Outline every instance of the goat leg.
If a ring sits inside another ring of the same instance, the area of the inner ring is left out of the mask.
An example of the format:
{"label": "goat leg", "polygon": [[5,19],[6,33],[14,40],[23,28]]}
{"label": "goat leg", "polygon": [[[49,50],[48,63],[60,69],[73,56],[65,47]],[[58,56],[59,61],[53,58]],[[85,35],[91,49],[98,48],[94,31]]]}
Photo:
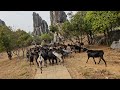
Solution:
{"label": "goat leg", "polygon": [[93,56],[93,59],[96,65],[96,62]]}
{"label": "goat leg", "polygon": [[42,66],[40,67],[41,71],[41,75],[42,73]]}
{"label": "goat leg", "polygon": [[57,59],[55,59],[56,61],[57,66],[58,64]]}
{"label": "goat leg", "polygon": [[104,61],[106,68],[107,66],[106,61],[105,61],[103,57],[102,56],[102,60]]}
{"label": "goat leg", "polygon": [[101,56],[98,63],[98,65],[101,61]]}
{"label": "goat leg", "polygon": [[40,63],[40,67],[41,73],[42,75],[42,62],[42,61],[38,63]]}
{"label": "goat leg", "polygon": [[44,60],[44,66],[46,66],[47,68],[46,60]]}
{"label": "goat leg", "polygon": [[86,62],[87,64],[88,62],[88,61],[90,57],[89,56]]}
{"label": "goat leg", "polygon": [[54,59],[52,59],[52,67],[54,64]]}
{"label": "goat leg", "polygon": [[51,66],[51,60],[49,58],[49,63]]}
{"label": "goat leg", "polygon": [[37,67],[38,66],[39,68],[39,64],[36,58]]}
{"label": "goat leg", "polygon": [[45,62],[46,64],[46,68],[47,66],[47,60]]}

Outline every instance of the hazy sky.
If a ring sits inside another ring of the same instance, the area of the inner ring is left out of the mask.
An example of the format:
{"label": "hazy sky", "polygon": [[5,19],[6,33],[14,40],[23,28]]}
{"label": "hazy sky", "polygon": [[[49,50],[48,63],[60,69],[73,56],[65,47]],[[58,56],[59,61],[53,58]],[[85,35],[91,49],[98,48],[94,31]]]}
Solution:
{"label": "hazy sky", "polygon": [[[50,25],[50,15],[49,11],[0,11],[0,19],[4,21],[5,21],[5,22],[7,26],[11,26],[12,28],[16,30],[17,29],[19,28],[25,30],[27,32],[31,31],[32,33],[33,29],[33,18],[32,13],[35,12],[39,14],[39,16],[41,16],[43,20],[47,21],[48,25]],[[73,13],[76,13],[76,11],[73,11]],[[65,11],[66,13],[69,11]]]}

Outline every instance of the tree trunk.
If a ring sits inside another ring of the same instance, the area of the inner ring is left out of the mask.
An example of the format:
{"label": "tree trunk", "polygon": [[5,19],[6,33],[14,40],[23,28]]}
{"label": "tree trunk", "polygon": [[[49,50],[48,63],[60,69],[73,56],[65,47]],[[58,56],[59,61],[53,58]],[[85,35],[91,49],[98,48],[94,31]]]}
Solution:
{"label": "tree trunk", "polygon": [[90,41],[90,45],[94,44],[93,43],[92,32],[91,30],[89,33],[90,38],[89,36]]}
{"label": "tree trunk", "polygon": [[[112,44],[112,36],[110,34],[110,32],[109,32],[110,44]],[[112,33],[112,25],[110,29],[111,31]]]}
{"label": "tree trunk", "polygon": [[110,38],[109,33],[109,29],[107,29],[107,44],[109,47],[110,43]]}
{"label": "tree trunk", "polygon": [[106,45],[107,43],[107,37],[105,29],[104,31],[104,35],[105,39],[106,40],[104,41]]}
{"label": "tree trunk", "polygon": [[23,55],[22,55],[24,59],[25,54],[24,56],[25,52],[25,47],[22,48]]}
{"label": "tree trunk", "polygon": [[84,42],[83,41],[83,32],[81,32],[81,36],[80,41],[81,39],[80,43]]}
{"label": "tree trunk", "polygon": [[88,32],[87,35],[88,43],[90,46],[90,40]]}
{"label": "tree trunk", "polygon": [[94,46],[95,42],[95,35],[93,33],[93,38],[92,43]]}
{"label": "tree trunk", "polygon": [[80,36],[75,36],[77,37],[79,42],[81,42],[80,38],[78,37]]}
{"label": "tree trunk", "polygon": [[17,49],[14,51],[13,52],[18,58],[19,60],[20,58],[19,53],[19,49]]}

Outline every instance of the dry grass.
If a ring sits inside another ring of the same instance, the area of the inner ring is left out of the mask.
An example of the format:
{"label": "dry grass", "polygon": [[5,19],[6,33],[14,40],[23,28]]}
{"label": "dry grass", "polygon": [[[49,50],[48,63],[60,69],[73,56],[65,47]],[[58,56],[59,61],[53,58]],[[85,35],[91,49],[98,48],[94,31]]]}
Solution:
{"label": "dry grass", "polygon": [[3,53],[3,55],[0,60],[0,79],[30,79],[34,78],[34,76],[36,73],[36,65],[34,65],[30,67],[29,62],[26,61],[26,59],[20,59],[20,60],[14,55],[12,60],[8,60],[6,53]]}
{"label": "dry grass", "polygon": [[[71,77],[74,79],[120,79],[120,52],[116,52],[115,50],[112,50],[108,47],[102,46],[86,46],[90,49],[100,49],[104,50],[105,54],[104,55],[104,59],[105,59],[107,63],[107,67],[105,67],[105,65],[103,61],[102,60],[100,64],[96,64],[95,66],[93,59],[91,57],[88,62],[87,64],[86,62],[87,58],[87,54],[85,52],[77,53],[73,53],[74,57],[65,59],[65,65],[70,73]],[[30,67],[28,62],[24,59],[20,59],[20,60],[15,57],[17,56],[14,56],[13,60],[8,60],[6,53],[4,53],[2,57],[0,59],[0,79],[33,79],[35,74],[36,74],[36,67],[37,69],[36,63]],[[98,62],[98,60],[100,59],[96,58],[96,62]]]}
{"label": "dry grass", "polygon": [[[73,55],[74,53],[74,58],[67,58],[65,61],[66,64],[65,64],[69,71],[73,79],[110,79],[108,78],[113,79],[120,79],[120,52],[116,52],[115,50],[111,50],[110,48],[103,46],[88,46],[90,47],[86,46],[90,49],[96,49],[96,50],[100,49],[104,50],[105,54],[104,55],[104,59],[105,59],[107,63],[107,67],[105,67],[105,65],[103,61],[100,62],[100,64],[96,64],[95,66],[93,59],[91,57],[88,62],[87,64],[86,62],[87,58],[87,54],[84,52],[75,54],[74,52]],[[95,59],[97,63],[99,60],[97,57],[96,59]]]}

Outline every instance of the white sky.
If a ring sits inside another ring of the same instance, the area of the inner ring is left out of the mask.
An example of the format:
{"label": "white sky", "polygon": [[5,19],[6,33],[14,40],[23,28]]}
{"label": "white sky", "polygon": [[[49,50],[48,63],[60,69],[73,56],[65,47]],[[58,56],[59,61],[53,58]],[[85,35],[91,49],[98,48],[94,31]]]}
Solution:
{"label": "white sky", "polygon": [[[26,32],[30,32],[28,31],[32,32],[33,30],[33,15],[32,17],[33,12],[35,12],[39,14],[43,20],[47,21],[48,25],[50,25],[50,12],[48,11],[0,11],[0,19],[4,21],[5,22],[7,26],[11,26],[12,28],[16,30],[17,29],[19,28],[26,31]],[[76,11],[73,11],[73,13],[76,13]],[[65,11],[66,13],[69,11]]]}

